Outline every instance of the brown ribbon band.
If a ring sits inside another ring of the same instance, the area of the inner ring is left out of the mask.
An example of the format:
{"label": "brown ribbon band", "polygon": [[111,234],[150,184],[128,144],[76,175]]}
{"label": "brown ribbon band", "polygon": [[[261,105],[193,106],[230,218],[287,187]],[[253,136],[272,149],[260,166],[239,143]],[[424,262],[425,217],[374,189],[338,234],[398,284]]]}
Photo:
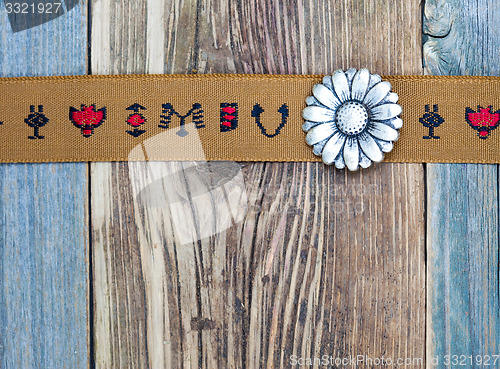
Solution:
{"label": "brown ribbon band", "polygon": [[[314,85],[321,82],[321,76],[303,75],[123,75],[119,76],[93,76],[0,78],[0,162],[30,162],[172,160],[290,161],[321,161],[304,140],[302,111]],[[386,154],[385,162],[500,163],[500,129],[496,130],[500,115],[500,77],[385,76],[399,97],[404,125],[392,152]]]}

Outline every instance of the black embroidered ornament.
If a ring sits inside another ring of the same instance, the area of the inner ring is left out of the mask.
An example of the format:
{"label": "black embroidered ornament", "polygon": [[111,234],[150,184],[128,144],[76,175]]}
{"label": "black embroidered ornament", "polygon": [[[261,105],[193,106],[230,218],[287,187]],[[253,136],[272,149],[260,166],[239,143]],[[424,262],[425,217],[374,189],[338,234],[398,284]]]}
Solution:
{"label": "black embroidered ornament", "polygon": [[429,130],[428,135],[423,137],[423,139],[440,139],[440,137],[434,135],[434,128],[438,127],[445,122],[444,118],[438,114],[438,105],[433,105],[433,112],[430,111],[430,106],[426,104],[425,109],[426,113],[419,119],[420,123]]}
{"label": "black embroidered ornament", "polygon": [[30,113],[26,119],[25,118],[25,123],[30,127],[34,128],[34,132],[33,136],[28,136],[29,139],[44,139],[45,137],[40,135],[39,132],[40,128],[46,125],[50,121],[43,113],[43,105],[38,105],[38,111],[35,111],[35,106],[31,104],[30,109]]}
{"label": "black embroidered ornament", "polygon": [[284,104],[277,110],[281,115],[281,122],[277,128],[276,128],[275,132],[271,134],[267,132],[265,128],[261,122],[261,114],[265,111],[259,104],[255,104],[250,115],[255,118],[255,121],[260,130],[263,135],[269,138],[272,138],[278,135],[283,128],[286,124],[289,113],[288,106]]}
{"label": "black embroidered ornament", "polygon": [[161,124],[157,127],[168,129],[170,125],[173,114],[174,115],[180,118],[180,129],[176,134],[181,137],[188,135],[188,133],[185,127],[185,119],[192,115],[192,121],[196,126],[197,129],[203,128],[205,127],[203,119],[203,112],[201,104],[197,103],[193,104],[191,109],[184,115],[182,115],[176,111],[170,103],[165,103],[167,104],[162,104],[162,108],[163,108],[160,122]]}

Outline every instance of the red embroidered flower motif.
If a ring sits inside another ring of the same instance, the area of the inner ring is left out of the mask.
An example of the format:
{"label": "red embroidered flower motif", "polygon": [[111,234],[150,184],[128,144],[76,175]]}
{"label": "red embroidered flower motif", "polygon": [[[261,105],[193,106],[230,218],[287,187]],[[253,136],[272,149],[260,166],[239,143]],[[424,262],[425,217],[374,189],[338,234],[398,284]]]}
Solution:
{"label": "red embroidered flower motif", "polygon": [[478,132],[478,136],[483,139],[486,139],[489,135],[491,131],[498,127],[500,120],[500,110],[495,112],[492,111],[492,107],[491,105],[486,108],[483,108],[479,105],[477,113],[470,108],[466,107],[466,119],[469,125]]}
{"label": "red embroidered flower motif", "polygon": [[69,117],[75,127],[80,128],[81,132],[84,137],[90,137],[94,133],[94,129],[100,126],[106,119],[106,107],[97,110],[95,105],[86,106],[82,104],[81,107],[81,111],[73,107],[70,107]]}

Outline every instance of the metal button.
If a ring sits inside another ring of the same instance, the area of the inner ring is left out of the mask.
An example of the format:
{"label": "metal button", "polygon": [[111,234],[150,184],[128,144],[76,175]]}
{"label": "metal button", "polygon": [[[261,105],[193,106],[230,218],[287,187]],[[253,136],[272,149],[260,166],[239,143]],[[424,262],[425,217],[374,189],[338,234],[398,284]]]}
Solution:
{"label": "metal button", "polygon": [[307,106],[303,111],[303,118],[307,121],[303,124],[303,128],[307,133],[306,142],[313,147],[314,154],[322,157],[323,161],[328,165],[333,164],[340,169],[346,167],[350,170],[356,170],[360,167],[367,168],[374,162],[382,162],[384,154],[392,150],[394,141],[398,139],[398,131],[402,125],[402,121],[399,117],[403,109],[397,104],[399,96],[391,91],[390,82],[382,81],[379,75],[369,73],[368,69],[350,69],[345,72],[341,70],[335,71],[332,76],[324,76],[322,84],[315,85],[313,89],[313,96],[309,96],[306,100]]}

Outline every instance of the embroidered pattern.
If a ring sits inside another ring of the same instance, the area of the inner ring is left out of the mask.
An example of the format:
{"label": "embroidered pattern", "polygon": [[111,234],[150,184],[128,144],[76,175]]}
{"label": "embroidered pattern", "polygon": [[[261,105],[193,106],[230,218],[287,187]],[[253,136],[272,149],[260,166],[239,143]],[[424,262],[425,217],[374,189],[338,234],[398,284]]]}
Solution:
{"label": "embroidered pattern", "polygon": [[430,105],[425,105],[425,113],[423,117],[419,118],[420,123],[425,127],[429,129],[428,136],[423,136],[423,139],[440,139],[440,137],[434,135],[434,128],[438,127],[446,121],[438,114],[438,105],[433,105],[433,112],[430,111]]}
{"label": "embroidered pattern", "polygon": [[103,107],[97,110],[95,104],[88,106],[81,104],[81,111],[73,107],[70,107],[69,112],[69,118],[72,122],[75,127],[80,128],[83,136],[88,138],[94,133],[94,129],[100,126],[106,119],[106,107]]}
{"label": "embroidered pattern", "polygon": [[126,130],[127,133],[134,137],[138,137],[147,131],[139,129],[137,129],[147,121],[144,115],[138,112],[141,110],[146,110],[146,108],[137,103],[135,103],[125,109],[128,110],[134,111],[134,113],[130,114],[126,121],[130,126],[134,127],[134,130]]}
{"label": "embroidered pattern", "polygon": [[236,129],[238,124],[238,103],[220,103],[220,131],[222,132],[231,131]]}
{"label": "embroidered pattern", "polygon": [[278,135],[283,127],[286,125],[289,114],[288,105],[284,104],[277,110],[281,115],[281,122],[277,128],[274,133],[271,134],[267,133],[266,129],[262,126],[260,115],[265,111],[259,104],[255,104],[250,115],[255,118],[255,122],[261,131],[263,135],[267,137],[272,138]]}
{"label": "embroidered pattern", "polygon": [[46,137],[39,135],[39,129],[47,124],[49,120],[43,113],[43,105],[38,105],[38,109],[39,110],[35,111],[35,106],[31,104],[30,109],[30,113],[26,119],[24,120],[27,125],[34,128],[34,132],[33,136],[28,136],[29,139],[43,139]]}
{"label": "embroidered pattern", "polygon": [[498,127],[500,120],[500,110],[493,112],[491,105],[486,108],[482,108],[479,104],[476,111],[475,111],[468,107],[466,107],[465,112],[465,116],[466,120],[471,127],[476,130],[479,138],[484,139],[488,138],[492,130]]}
{"label": "embroidered pattern", "polygon": [[171,103],[162,104],[162,108],[163,108],[160,122],[161,124],[157,127],[168,129],[170,125],[173,114],[180,118],[180,129],[176,134],[182,137],[186,136],[188,133],[185,129],[185,119],[192,115],[192,121],[196,126],[197,129],[203,128],[205,127],[203,119],[204,118],[201,104],[197,103],[193,104],[191,109],[184,115],[179,114],[173,107]]}

